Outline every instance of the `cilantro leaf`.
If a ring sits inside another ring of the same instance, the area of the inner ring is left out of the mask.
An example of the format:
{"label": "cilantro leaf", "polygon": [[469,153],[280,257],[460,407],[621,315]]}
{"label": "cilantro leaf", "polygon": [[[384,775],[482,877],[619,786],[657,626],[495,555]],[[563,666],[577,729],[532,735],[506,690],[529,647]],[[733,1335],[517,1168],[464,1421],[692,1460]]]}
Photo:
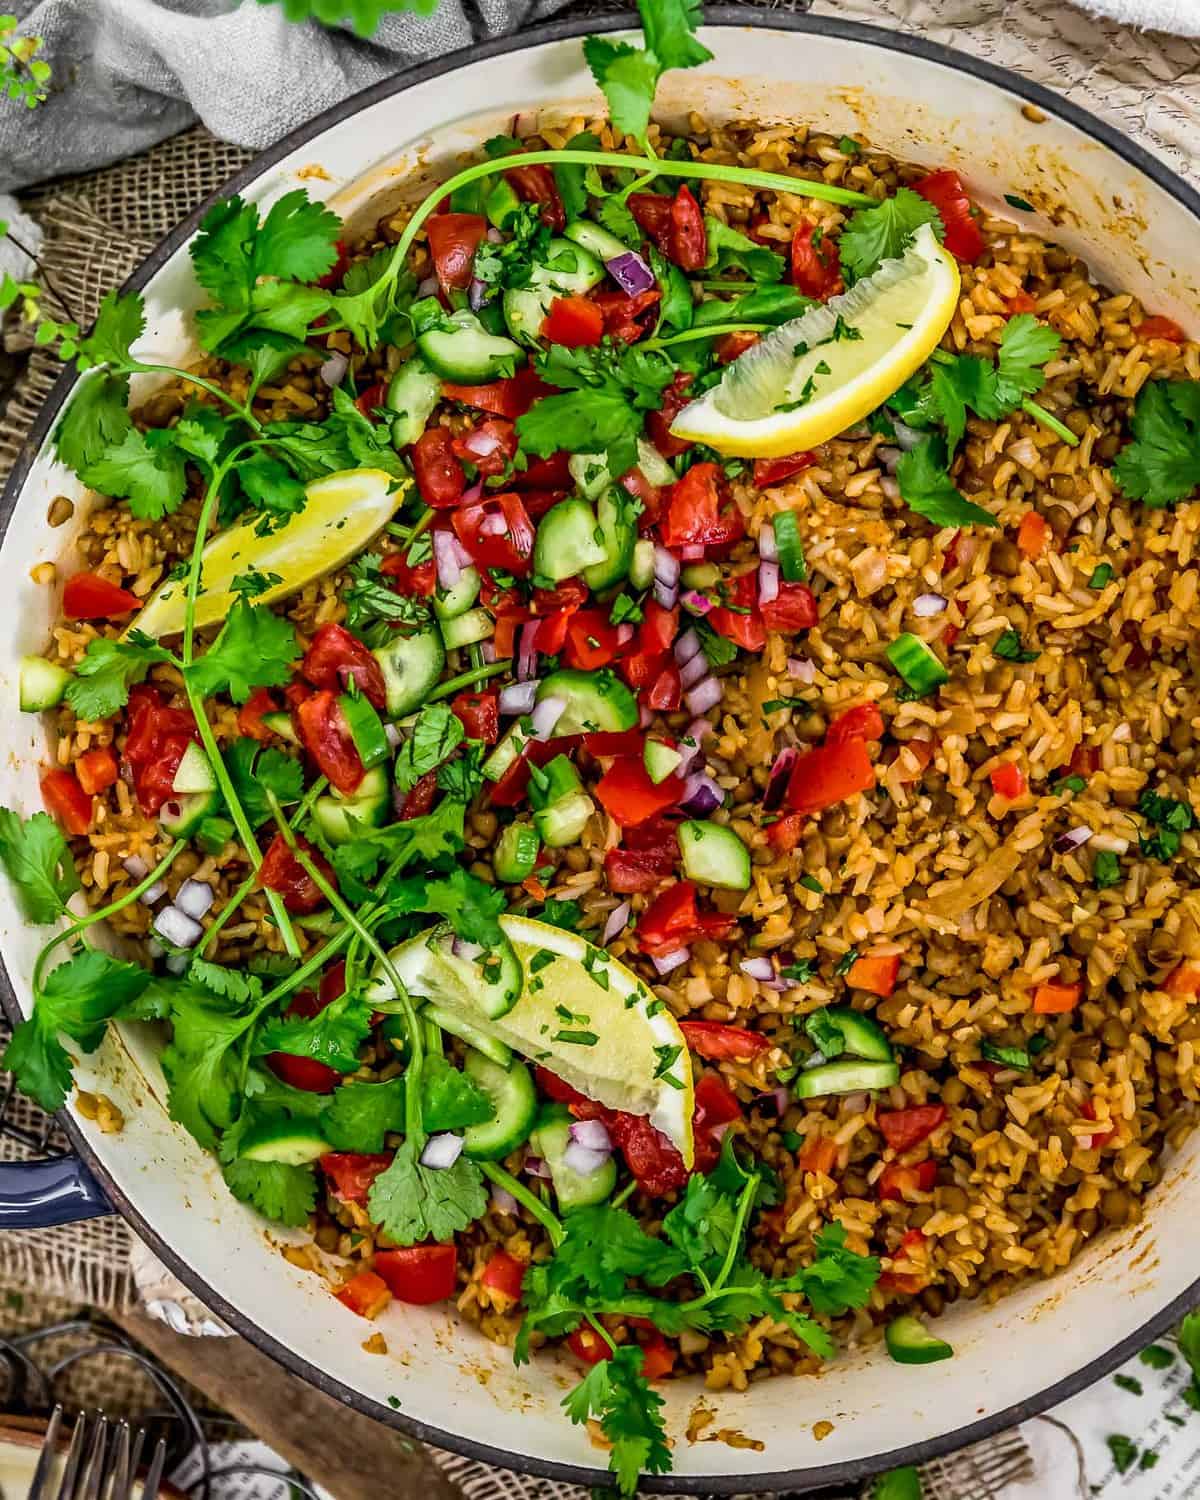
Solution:
{"label": "cilantro leaf", "polygon": [[390,443],[390,433],[384,425],[377,427],[359,411],[349,393],[338,387],[333,393],[333,410],[322,424],[283,422],[267,424],[265,431],[273,448],[284,452],[302,476],[311,479],[348,468],[376,467],[396,478],[407,478],[408,471],[403,460]]}
{"label": "cilantro leaf", "polygon": [[421,710],[410,736],[403,744],[396,758],[394,774],[395,784],[404,792],[410,791],[420,777],[433,770],[451,756],[466,736],[462,721],[444,704],[434,703]]}
{"label": "cilantro leaf", "polygon": [[1118,454],[1113,465],[1114,478],[1122,493],[1153,508],[1164,508],[1189,497],[1200,485],[1200,383],[1189,381],[1153,381],[1144,386],[1137,399],[1130,425],[1135,439]]}
{"label": "cilantro leaf", "polygon": [[257,276],[270,275],[281,279],[305,282],[317,280],[331,270],[338,258],[338,241],[342,228],[341,219],[323,204],[311,201],[304,189],[297,189],[282,196],[270,208],[258,231],[253,251],[253,268]]}
{"label": "cilantro leaf", "polygon": [[391,1240],[403,1247],[428,1240],[447,1241],[483,1215],[487,1204],[487,1194],[479,1168],[468,1158],[461,1155],[451,1168],[433,1171],[419,1164],[416,1142],[410,1137],[400,1146],[390,1166],[373,1181],[367,1201],[371,1217]]}
{"label": "cilantro leaf", "polygon": [[371,1010],[361,995],[352,991],[344,994],[310,1018],[287,1016],[266,1022],[259,1030],[254,1045],[256,1056],[277,1052],[315,1059],[340,1072],[353,1072],[360,1066],[358,1054],[362,1043],[370,1033]]}
{"label": "cilantro leaf", "polygon": [[288,21],[297,22],[311,19],[331,27],[351,23],[358,35],[365,38],[373,35],[383,15],[399,12],[409,12],[421,15],[430,15],[436,9],[436,0],[258,0],[259,4],[280,3]]}
{"label": "cilantro leaf", "polygon": [[705,215],[704,219],[709,253],[706,268],[722,273],[730,269],[741,269],[754,281],[760,283],[778,283],[783,276],[784,260],[781,255],[758,244],[740,231],[711,215]]}
{"label": "cilantro leaf", "polygon": [[109,291],[102,300],[95,323],[89,335],[80,341],[81,351],[89,361],[121,367],[131,364],[130,346],[143,334],[145,327],[144,300],[139,292],[120,293],[114,289]]}
{"label": "cilantro leaf", "polygon": [[249,1204],[266,1218],[288,1227],[303,1227],[316,1206],[317,1186],[315,1172],[311,1166],[238,1158],[224,1167],[224,1179],[234,1197]]}
{"label": "cilantro leaf", "polygon": [[0,862],[16,889],[19,904],[26,919],[37,924],[51,923],[66,912],[68,898],[80,888],[80,882],[65,838],[55,821],[45,812],[37,812],[25,821],[8,808],[0,807]]}
{"label": "cilantro leaf", "polygon": [[925,437],[913,450],[902,455],[897,465],[896,474],[902,498],[909,508],[939,527],[980,525],[995,526],[999,523],[991,513],[967,499],[960,493],[945,466],[945,448],[939,437]]}
{"label": "cilantro leaf", "polygon": [[79,475],[92,464],[98,462],[105,452],[118,446],[132,428],[132,420],[128,412],[129,377],[101,370],[80,382],[55,432],[56,451],[61,461]]}
{"label": "cilantro leaf", "polygon": [[252,505],[263,513],[256,530],[262,535],[273,529],[304,508],[307,498],[305,486],[286,465],[264,453],[256,453],[237,465],[237,478],[243,492]]}
{"label": "cilantro leaf", "polygon": [[[586,186],[586,167],[581,163],[553,163],[552,170],[568,223],[588,214],[588,192]],[[593,132],[583,131],[566,141],[566,149],[574,151],[598,151],[603,148],[600,139]]]}
{"label": "cilantro leaf", "polygon": [[456,757],[442,764],[437,771],[437,786],[455,800],[468,804],[479,791],[484,781],[482,765],[487,747],[481,741],[467,740]]}
{"label": "cilantro leaf", "polygon": [[225,692],[237,703],[244,703],[256,688],[275,686],[289,681],[291,664],[302,654],[293,627],[288,620],[272,613],[269,608],[254,605],[240,596],[234,603],[224,625],[212,646],[188,671],[193,686],[200,695],[206,697]]}
{"label": "cilantro leaf", "polygon": [[838,245],[842,268],[851,280],[861,279],[872,274],[884,260],[901,257],[915,232],[924,224],[931,224],[939,240],[944,239],[944,229],[937,211],[932,204],[911,189],[901,186],[893,196],[870,208],[858,208],[850,217],[840,235]]}
{"label": "cilantro leaf", "polygon": [[404,1130],[405,1079],[402,1075],[380,1083],[351,1082],[338,1087],[321,1115],[320,1131],[335,1150],[370,1153],[382,1152],[386,1133]]}
{"label": "cilantro leaf", "polygon": [[714,668],[727,665],[736,659],[738,649],[735,643],[717,632],[704,621],[697,621],[695,627],[700,638],[702,650],[710,668]]}
{"label": "cilantro leaf", "polygon": [[612,123],[621,132],[644,140],[658,80],[667,69],[695,67],[713,56],[693,35],[703,16],[696,0],[638,0],[646,48],[639,49],[626,42],[614,42],[606,38],[590,36],[584,39],[583,48],[587,63],[608,101]]}
{"label": "cilantro leaf", "polygon": [[880,1276],[881,1264],[877,1257],[859,1255],[846,1249],[846,1230],[840,1223],[829,1223],[816,1233],[813,1241],[818,1255],[812,1264],[773,1284],[777,1289],[802,1292],[817,1312],[835,1316],[866,1305],[871,1290]]}
{"label": "cilantro leaf", "polygon": [[421,876],[398,882],[389,887],[388,908],[394,913],[425,912],[442,916],[451,924],[459,937],[489,949],[498,947],[506,942],[497,920],[507,907],[504,893],[460,867],[455,867],[447,876],[431,880]]}
{"label": "cilantro leaf", "polygon": [[871,1492],[871,1500],[923,1500],[924,1493],[918,1470],[910,1465],[889,1471],[877,1477]]}
{"label": "cilantro leaf", "polygon": [[494,1118],[495,1108],[490,1098],[472,1078],[443,1058],[429,1055],[424,1061],[422,1072],[422,1121],[429,1131],[460,1130],[472,1125],[484,1123]]}
{"label": "cilantro leaf", "polygon": [[711,59],[713,54],[693,35],[704,18],[699,0],[639,0],[639,9],[646,46],[658,59],[663,70],[696,67]]}
{"label": "cilantro leaf", "polygon": [[273,794],[281,807],[298,802],[303,794],[303,771],[299,761],[275,747],[263,748],[258,741],[243,737],[237,739],[223,755],[235,793],[253,827],[258,827],[272,817],[273,812],[268,794]]}
{"label": "cilantro leaf", "polygon": [[711,323],[767,323],[777,325],[800,316],[814,304],[812,299],[805,297],[792,286],[780,285],[760,285],[728,302],[712,297],[695,308],[694,325],[699,327]]}
{"label": "cilantro leaf", "polygon": [[171,1118],[184,1126],[202,1146],[215,1149],[218,1131],[228,1130],[237,1117],[242,1091],[241,1044],[258,1015],[257,985],[250,985],[251,1003],[247,1005],[224,1001],[190,977],[168,990],[173,1037],[160,1059],[169,1085],[168,1110]]}
{"label": "cilantro leaf", "polygon": [[381,571],[381,556],[376,553],[364,553],[349,564],[351,583],[343,592],[343,600],[347,608],[346,624],[352,630],[358,630],[379,620],[393,621],[409,625],[423,625],[429,618],[428,608],[419,598],[397,592]]}
{"label": "cilantro leaf", "polygon": [[1023,313],[1010,318],[1002,331],[997,369],[996,399],[1006,408],[1018,406],[1023,398],[1040,390],[1046,382],[1042,367],[1057,354],[1061,346],[1061,338],[1054,329],[1036,319],[1032,314]]}
{"label": "cilantro leaf", "polygon": [[171,653],[142,632],[134,630],[125,641],[98,637],[89,642],[86,652],[66,690],[65,699],[81,720],[95,722],[113,716],[127,703],[131,686],[143,681],[153,663],[173,660]]}
{"label": "cilantro leaf", "polygon": [[733,1239],[737,1209],[736,1195],[732,1197],[710,1178],[698,1174],[689,1178],[685,1196],[663,1219],[663,1233],[681,1252],[692,1266],[700,1267],[715,1259],[719,1265]]}
{"label": "cilantro leaf", "polygon": [[642,1472],[662,1473],[671,1469],[671,1457],[662,1416],[663,1398],[653,1390],[643,1376],[644,1353],[636,1344],[620,1345],[609,1358],[594,1365],[581,1382],[564,1399],[562,1404],[572,1422],[580,1425],[595,1417],[611,1446],[609,1465],[617,1477],[618,1487],[624,1496],[634,1496]]}
{"label": "cilantro leaf", "polygon": [[369,884],[382,862],[395,863],[398,871],[409,863],[436,860],[463,847],[465,805],[446,798],[429,814],[392,824],[384,828],[360,832],[352,842],[332,847],[329,854],[343,892],[351,900],[364,900],[372,893]]}
{"label": "cilantro leaf", "polygon": [[77,472],[87,486],[111,497],[129,499],[132,514],[138,519],[157,520],[177,509],[185,494],[186,478],[183,454],[171,443],[169,430],[159,430],[159,436],[143,434],[130,424],[118,443],[106,448]]}
{"label": "cilantro leaf", "polygon": [[990,420],[998,418],[1000,410],[996,397],[996,382],[995,371],[988,361],[978,356],[964,355],[933,363],[928,390],[921,399],[923,406],[940,419],[946,430],[948,455],[953,456],[965,432],[967,409],[972,410]]}

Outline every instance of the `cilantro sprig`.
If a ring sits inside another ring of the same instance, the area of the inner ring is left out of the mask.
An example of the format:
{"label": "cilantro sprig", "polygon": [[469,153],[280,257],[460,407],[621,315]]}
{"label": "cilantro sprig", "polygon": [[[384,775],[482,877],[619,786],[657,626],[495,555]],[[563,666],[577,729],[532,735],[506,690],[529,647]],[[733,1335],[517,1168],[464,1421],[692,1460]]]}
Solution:
{"label": "cilantro sprig", "polygon": [[1112,469],[1118,488],[1128,497],[1141,500],[1150,508],[1165,508],[1190,497],[1200,486],[1200,382],[1157,380],[1145,385],[1137,398],[1130,423],[1134,438],[1117,456]]}

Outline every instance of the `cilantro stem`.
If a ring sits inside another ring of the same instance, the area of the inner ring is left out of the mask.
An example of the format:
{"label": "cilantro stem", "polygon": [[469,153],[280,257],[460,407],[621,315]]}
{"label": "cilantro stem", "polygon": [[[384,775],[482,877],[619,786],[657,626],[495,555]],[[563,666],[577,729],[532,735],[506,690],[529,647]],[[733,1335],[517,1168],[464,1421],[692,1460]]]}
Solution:
{"label": "cilantro stem", "polygon": [[219,386],[195,374],[168,365],[135,363],[131,362],[127,367],[128,373],[160,373],[172,375],[198,388],[202,389],[223,403],[238,415],[259,435],[264,431],[262,425],[248,407],[237,401]]}
{"label": "cilantro stem", "polygon": [[432,702],[453,695],[462,688],[467,688],[509,671],[512,664],[510,658],[478,668],[472,668],[442,683],[428,695],[427,701]]}
{"label": "cilantro stem", "polygon": [[741,1247],[747,1221],[759,1186],[760,1178],[756,1173],[748,1179],[738,1203],[735,1219],[725,1257],[709,1291],[701,1301],[705,1301],[714,1296],[720,1295],[720,1289],[728,1278]]}
{"label": "cilantro stem", "polygon": [[489,1161],[482,1161],[477,1164],[485,1176],[507,1192],[531,1213],[545,1229],[556,1250],[562,1242],[564,1231],[560,1221],[527,1187],[497,1163]]}
{"label": "cilantro stem", "polygon": [[589,1312],[585,1316],[587,1322],[598,1336],[602,1338],[609,1348],[610,1357],[617,1351],[615,1342],[593,1313]]}
{"label": "cilantro stem", "polygon": [[91,911],[49,939],[40,951],[35,961],[32,984],[35,995],[42,991],[45,964],[51,953],[61,944],[72,940],[92,925],[113,915],[133,904],[162,877],[185,846],[186,840],[176,840],[161,861],[139,882],[126,893],[104,907]]}
{"label": "cilantro stem", "polygon": [[636,1179],[632,1179],[617,1193],[610,1201],[612,1207],[621,1207],[633,1194],[637,1188],[637,1184]]}
{"label": "cilantro stem", "polygon": [[659,350],[678,344],[700,340],[735,332],[748,331],[759,333],[770,331],[773,325],[758,323],[730,323],[726,324],[714,324],[692,328],[663,339],[648,339],[637,345],[642,351]]}
{"label": "cilantro stem", "polygon": [[1081,439],[1044,407],[1034,401],[1029,396],[1021,401],[1021,409],[1073,448],[1079,445]]}

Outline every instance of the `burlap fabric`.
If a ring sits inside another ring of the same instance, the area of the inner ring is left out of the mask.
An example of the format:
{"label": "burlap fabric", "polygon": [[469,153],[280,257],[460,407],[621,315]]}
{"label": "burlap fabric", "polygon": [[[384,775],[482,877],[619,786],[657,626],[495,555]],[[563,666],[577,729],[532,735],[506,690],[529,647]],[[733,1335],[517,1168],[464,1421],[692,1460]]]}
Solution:
{"label": "burlap fabric", "polygon": [[[813,9],[916,31],[984,56],[1048,84],[1119,125],[1195,181],[1199,181],[1195,143],[1200,140],[1200,46],[1178,38],[1145,35],[1065,11],[1055,0],[819,0]],[[22,201],[45,227],[44,279],[82,323],[90,321],[104,292],[121,282],[163,236],[251,155],[196,128],[114,167],[30,191]],[[7,1235],[0,1243],[0,1291],[24,1293],[27,1318],[35,1318],[46,1297],[111,1309],[135,1295],[129,1271],[130,1230],[115,1217],[64,1229]],[[1028,1451],[1016,1433],[928,1466],[923,1475],[930,1500],[990,1500],[1004,1483],[1028,1470]],[[55,359],[36,348],[0,422],[0,482],[7,474],[59,371]],[[474,1500],[580,1500],[582,1490],[492,1470],[467,1460],[444,1456],[445,1467]],[[22,1100],[6,1100],[0,1086],[0,1117],[35,1134],[45,1128],[44,1116]],[[29,1148],[0,1135],[0,1159],[29,1155]],[[109,1389],[109,1407],[122,1395],[134,1406],[133,1393]],[[613,8],[603,0],[590,0],[589,11]]]}

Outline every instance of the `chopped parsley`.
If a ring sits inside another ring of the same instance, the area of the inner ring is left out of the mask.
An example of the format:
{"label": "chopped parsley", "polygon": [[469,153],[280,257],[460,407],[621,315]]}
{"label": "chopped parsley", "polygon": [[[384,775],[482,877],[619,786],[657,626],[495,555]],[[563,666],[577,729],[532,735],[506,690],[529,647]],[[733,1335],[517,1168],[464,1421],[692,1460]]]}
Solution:
{"label": "chopped parsley", "polygon": [[1112,565],[1108,563],[1102,563],[1095,568],[1088,581],[1088,588],[1095,590],[1102,590],[1112,579],[1114,572]]}
{"label": "chopped parsley", "polygon": [[992,647],[993,654],[1002,659],[1020,663],[1029,663],[1038,659],[1040,651],[1023,648],[1018,631],[1010,628],[1003,631],[997,638]]}
{"label": "chopped parsley", "polygon": [[1122,879],[1118,857],[1113,851],[1103,850],[1095,854],[1093,864],[1093,882],[1098,890],[1105,890],[1120,883]]}

